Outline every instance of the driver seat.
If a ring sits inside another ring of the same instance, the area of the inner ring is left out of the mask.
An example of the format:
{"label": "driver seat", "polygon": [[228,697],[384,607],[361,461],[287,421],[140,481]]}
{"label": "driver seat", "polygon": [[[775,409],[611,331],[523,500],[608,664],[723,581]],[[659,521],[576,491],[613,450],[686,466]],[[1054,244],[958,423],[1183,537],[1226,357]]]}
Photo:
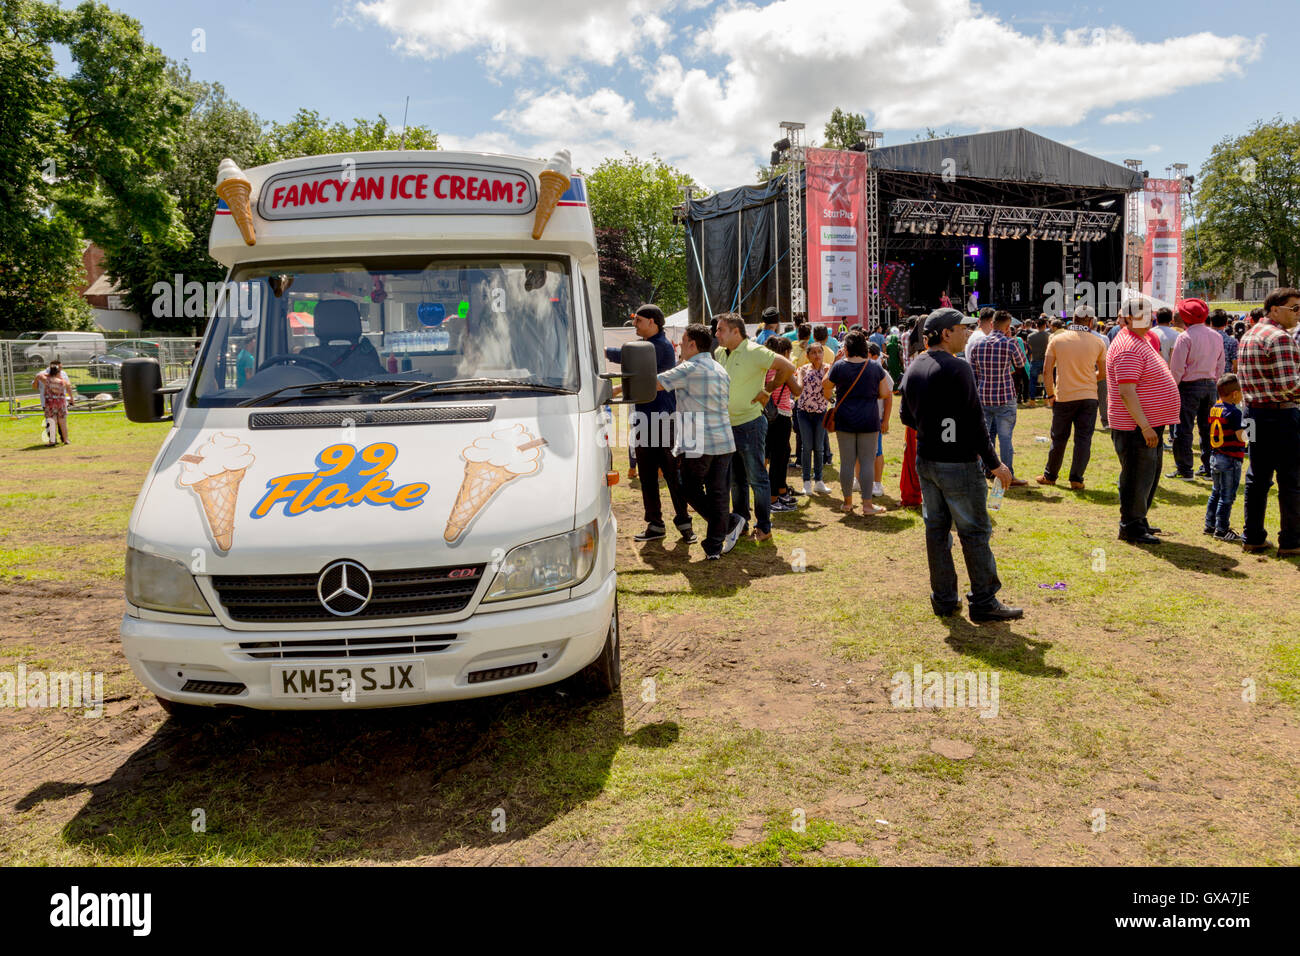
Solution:
{"label": "driver seat", "polygon": [[337,370],[342,379],[366,379],[385,373],[385,369],[372,343],[364,337],[358,305],[349,299],[319,300],[314,312],[314,333],[319,344],[303,348],[299,354],[322,362]]}

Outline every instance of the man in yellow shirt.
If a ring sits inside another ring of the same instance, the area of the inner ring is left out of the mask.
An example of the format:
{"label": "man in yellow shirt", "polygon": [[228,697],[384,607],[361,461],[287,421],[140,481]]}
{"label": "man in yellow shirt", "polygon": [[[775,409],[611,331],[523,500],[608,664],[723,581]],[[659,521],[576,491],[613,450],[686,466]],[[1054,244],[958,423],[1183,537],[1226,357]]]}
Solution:
{"label": "man in yellow shirt", "polygon": [[1073,428],[1074,444],[1069,479],[1071,489],[1084,489],[1084,474],[1088,465],[1099,406],[1098,382],[1105,380],[1106,343],[1091,331],[1096,315],[1091,307],[1084,305],[1075,309],[1073,325],[1049,338],[1046,348],[1043,370],[1043,381],[1048,406],[1052,408],[1051,445],[1043,474],[1036,479],[1040,485],[1055,485],[1063,461],[1066,443]]}
{"label": "man in yellow shirt", "polygon": [[755,540],[765,541],[771,538],[770,485],[768,469],[764,466],[768,422],[762,411],[771,395],[764,387],[767,371],[775,368],[776,374],[772,386],[774,390],[787,383],[796,397],[801,390],[793,375],[795,367],[789,360],[747,338],[744,320],[738,313],[725,313],[717,316],[717,337],[720,344],[714,355],[715,360],[725,368],[730,380],[728,412],[736,447],[732,460],[732,511],[727,538],[731,545],[744,531],[750,520],[749,492],[752,487],[754,495]]}

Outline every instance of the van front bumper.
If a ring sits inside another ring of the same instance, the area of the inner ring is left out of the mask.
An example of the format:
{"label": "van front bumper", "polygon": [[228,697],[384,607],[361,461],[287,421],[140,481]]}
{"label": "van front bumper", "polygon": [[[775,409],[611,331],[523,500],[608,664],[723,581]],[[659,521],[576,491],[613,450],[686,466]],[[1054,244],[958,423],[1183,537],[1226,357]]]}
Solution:
{"label": "van front bumper", "polygon": [[[605,645],[615,604],[616,574],[611,571],[597,590],[574,600],[508,611],[480,613],[441,628],[391,626],[322,631],[232,631],[222,627],[156,621],[125,615],[121,627],[122,649],[136,676],[155,694],[168,700],[189,704],[234,706],[270,710],[324,710],[403,706],[494,695],[545,685],[568,678],[596,659]],[[345,701],[340,693],[324,697],[272,696],[272,676],[281,664],[339,667],[423,661],[424,683],[410,691],[379,696],[356,695],[355,702]],[[445,649],[426,653],[355,657],[331,656],[273,659],[251,657],[267,651],[246,645],[278,641],[286,651],[295,643],[346,638],[402,638],[414,636],[423,644],[446,642]],[[472,682],[469,675],[531,666],[531,673]],[[186,685],[225,689],[226,693],[203,693],[183,689]],[[244,689],[229,693],[239,683]]]}

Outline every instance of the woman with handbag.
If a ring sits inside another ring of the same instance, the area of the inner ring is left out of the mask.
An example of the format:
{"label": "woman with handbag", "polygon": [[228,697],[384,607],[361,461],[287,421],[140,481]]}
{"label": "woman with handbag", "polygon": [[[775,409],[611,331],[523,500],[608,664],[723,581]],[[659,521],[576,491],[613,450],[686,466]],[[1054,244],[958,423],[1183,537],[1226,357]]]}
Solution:
{"label": "woman with handbag", "polygon": [[[55,358],[47,369],[43,370],[33,379],[32,388],[40,393],[45,420],[56,422],[58,435],[64,445],[68,444],[67,409],[74,391],[69,377],[62,371],[60,359]],[[55,444],[51,437],[46,439],[51,445]]]}
{"label": "woman with handbag", "polygon": [[808,364],[799,367],[796,372],[797,381],[802,390],[795,405],[795,418],[800,438],[800,461],[803,495],[830,493],[823,480],[823,452],[825,437],[823,419],[828,409],[829,367],[825,360],[824,348],[812,348],[807,352]]}
{"label": "woman with handbag", "polygon": [[[840,484],[844,501],[841,510],[846,514],[854,511],[853,486],[855,471],[859,464],[867,475],[873,474],[878,432],[887,432],[889,424],[880,421],[878,400],[892,400],[884,369],[868,359],[869,342],[864,334],[856,330],[846,336],[844,344],[845,357],[833,364],[826,379],[835,387],[836,399],[834,407],[827,411],[825,421],[827,430],[835,433],[840,447]],[[863,507],[864,516],[878,514],[886,510],[866,497]]]}

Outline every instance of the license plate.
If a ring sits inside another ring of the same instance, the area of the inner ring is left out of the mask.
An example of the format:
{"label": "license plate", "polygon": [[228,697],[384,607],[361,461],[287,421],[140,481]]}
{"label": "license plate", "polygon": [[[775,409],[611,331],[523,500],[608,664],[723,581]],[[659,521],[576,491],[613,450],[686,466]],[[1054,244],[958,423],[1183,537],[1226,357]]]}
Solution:
{"label": "license plate", "polygon": [[345,700],[409,693],[425,689],[424,662],[419,659],[400,662],[377,662],[362,664],[318,665],[271,665],[271,692],[273,697],[311,698],[336,697]]}

